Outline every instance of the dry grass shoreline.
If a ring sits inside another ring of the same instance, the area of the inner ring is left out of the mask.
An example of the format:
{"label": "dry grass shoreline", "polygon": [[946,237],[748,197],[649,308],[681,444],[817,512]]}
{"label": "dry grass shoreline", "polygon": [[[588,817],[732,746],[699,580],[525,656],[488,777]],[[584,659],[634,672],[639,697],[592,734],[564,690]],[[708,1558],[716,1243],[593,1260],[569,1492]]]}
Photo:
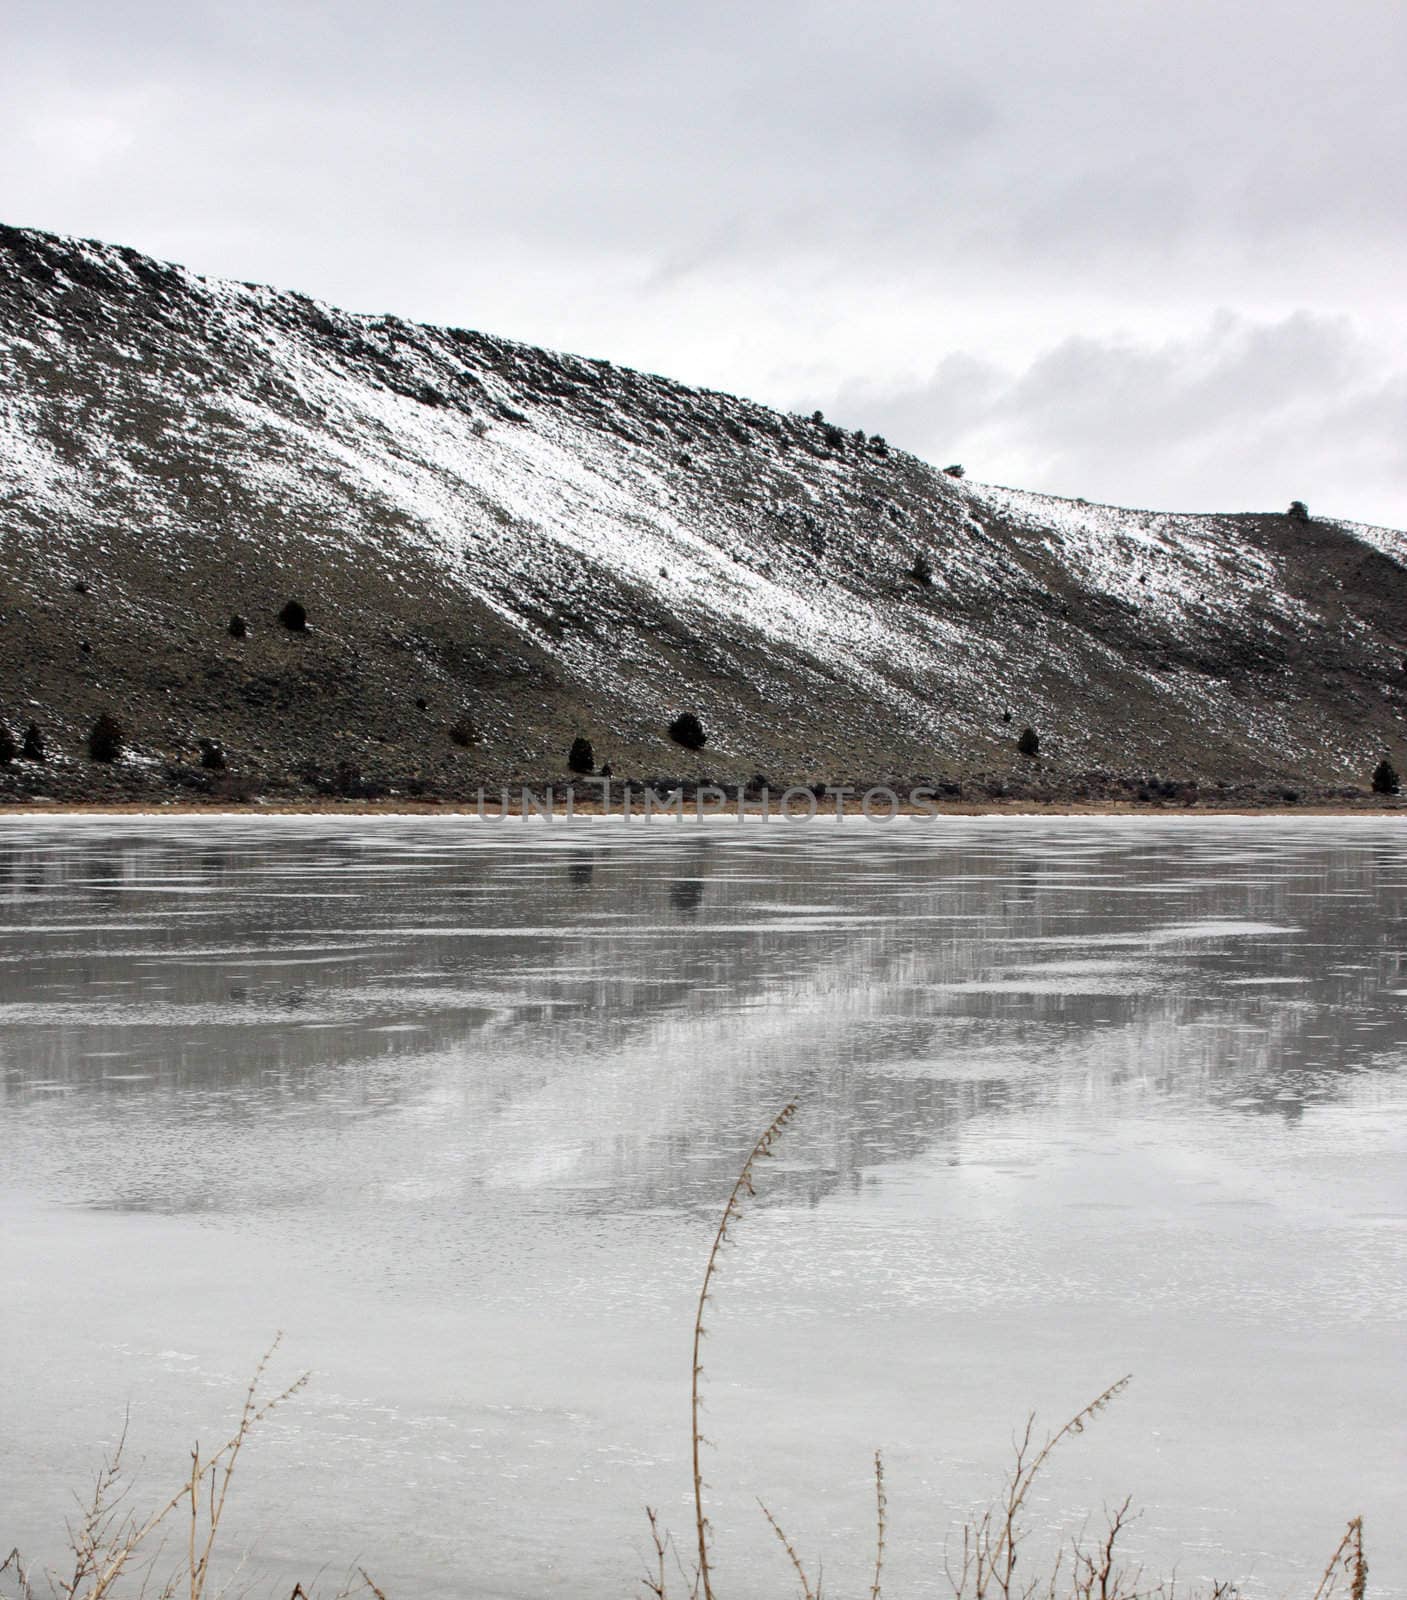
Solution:
{"label": "dry grass shoreline", "polygon": [[[91,1480],[94,1486],[67,1524],[71,1565],[66,1572],[38,1571],[14,1548],[0,1563],[0,1600],[40,1600],[45,1589],[57,1600],[218,1600],[230,1593],[267,1596],[267,1600],[315,1600],[317,1580],[274,1589],[250,1581],[231,1590],[215,1554],[229,1491],[244,1444],[267,1417],[305,1387],[307,1372],[280,1389],[267,1382],[268,1367],[281,1341],[277,1338],[253,1371],[234,1429],[216,1449],[191,1448],[189,1469],[165,1499],[144,1514],[127,1504],[132,1482],[123,1460],[126,1430]],[[1033,1486],[1055,1450],[1087,1429],[1130,1383],[1128,1374],[1111,1384],[1044,1440],[1036,1434],[1034,1414],[1013,1437],[1014,1453],[997,1494],[951,1529],[941,1551],[942,1588],[950,1600],[1240,1600],[1237,1583],[1225,1579],[1190,1587],[1147,1573],[1127,1556],[1121,1542],[1137,1516],[1130,1497],[1105,1506],[1102,1527],[1087,1518],[1062,1532],[1059,1548],[1032,1566],[1025,1549]],[[701,1393],[704,1383],[703,1344],[725,1248],[732,1244],[767,1160],[799,1109],[795,1100],[782,1109],[748,1154],[721,1214],[704,1269],[691,1332],[690,1436],[694,1523],[680,1542],[661,1522],[656,1507],[645,1507],[653,1551],[639,1585],[652,1600],[724,1600],[714,1588],[714,1528],[703,1464]],[[1362,1517],[1351,1518],[1308,1600],[1367,1600],[1368,1573]],[[874,1557],[868,1600],[883,1600],[891,1531],[882,1451],[874,1452]],[[763,1500],[758,1510],[780,1543],[798,1600],[823,1600],[822,1568],[805,1557]],[[354,1566],[331,1600],[388,1600],[387,1592],[360,1566]],[[169,1570],[155,1570],[165,1554]],[[247,1551],[232,1569],[238,1576]]]}

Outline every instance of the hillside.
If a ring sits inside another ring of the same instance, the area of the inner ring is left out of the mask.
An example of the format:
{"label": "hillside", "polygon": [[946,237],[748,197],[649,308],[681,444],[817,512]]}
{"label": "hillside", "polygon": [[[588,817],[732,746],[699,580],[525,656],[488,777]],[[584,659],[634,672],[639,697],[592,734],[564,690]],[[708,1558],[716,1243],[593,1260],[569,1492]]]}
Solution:
{"label": "hillside", "polygon": [[[0,227],[0,718],[16,735],[37,722],[52,759],[0,765],[0,797],[222,792],[294,796],[361,785],[451,796],[499,781],[562,781],[567,747],[578,732],[623,776],[853,782],[932,777],[984,791],[1121,794],[1148,782],[1316,790],[1363,783],[1384,748],[1398,761],[1407,687],[1407,534],[1285,514],[1172,515],[1091,505],[960,480],[865,435],[600,362],[558,355],[486,335],[341,312],[291,292],[202,278],[123,248]],[[86,759],[87,729],[106,710],[127,728],[130,752],[112,768]],[[696,755],[669,741],[666,725],[682,709],[697,712],[710,738]],[[1038,761],[1017,754],[1015,736],[1029,723],[1042,738]],[[223,775],[198,766],[202,738],[226,751]],[[307,607],[306,632],[277,621],[290,597]]]}

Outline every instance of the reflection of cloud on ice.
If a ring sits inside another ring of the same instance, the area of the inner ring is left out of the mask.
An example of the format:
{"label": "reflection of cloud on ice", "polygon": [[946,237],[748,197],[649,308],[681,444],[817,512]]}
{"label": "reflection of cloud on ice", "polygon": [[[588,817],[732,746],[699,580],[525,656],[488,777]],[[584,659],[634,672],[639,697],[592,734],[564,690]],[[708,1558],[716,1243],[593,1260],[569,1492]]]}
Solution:
{"label": "reflection of cloud on ice", "polygon": [[[790,1137],[817,1169],[833,1174],[914,1155],[973,1117],[1041,1103],[1136,1104],[1151,1094],[1206,1092],[1222,1081],[1264,1076],[1305,1019],[1302,1008],[1285,1007],[1247,1027],[1241,1013],[1209,993],[1181,992],[1183,971],[1158,961],[1088,959],[1023,965],[1010,978],[961,976],[990,964],[994,948],[980,937],[949,939],[935,949],[914,951],[906,942],[838,952],[803,975],[771,979],[763,993],[732,1010],[711,1012],[682,1006],[638,1019],[629,1036],[558,1071],[516,1102],[484,1151],[483,1181],[496,1187],[592,1187],[654,1201],[684,1194],[707,1173],[722,1174],[736,1153],[719,1145],[720,1107],[753,1106],[752,1119],[761,1127],[784,1098],[799,1093],[806,1110]],[[1148,930],[1128,942],[1160,945],[1294,931],[1271,923],[1210,919]],[[1041,1004],[1035,1017],[1018,1004],[1025,997]]]}

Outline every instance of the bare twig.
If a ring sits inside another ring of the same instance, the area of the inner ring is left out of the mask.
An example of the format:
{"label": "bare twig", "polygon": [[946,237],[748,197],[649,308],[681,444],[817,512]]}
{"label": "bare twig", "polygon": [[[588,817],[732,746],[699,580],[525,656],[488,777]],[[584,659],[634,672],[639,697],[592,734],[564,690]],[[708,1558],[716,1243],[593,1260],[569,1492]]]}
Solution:
{"label": "bare twig", "polygon": [[766,1504],[759,1499],[758,1503],[769,1524],[786,1552],[796,1574],[804,1600],[817,1600],[818,1592],[812,1588],[803,1564],[796,1549],[782,1529]]}
{"label": "bare twig", "polygon": [[887,1532],[887,1498],[885,1489],[882,1456],[880,1451],[876,1450],[874,1460],[876,1504],[876,1555],[870,1600],[881,1600],[881,1583]]}
{"label": "bare twig", "polygon": [[[143,1520],[124,1514],[123,1457],[127,1428],[99,1471],[79,1522],[68,1529],[74,1562],[70,1577],[54,1584],[60,1600],[108,1600],[123,1577],[139,1561],[149,1566],[156,1557],[149,1544],[175,1510],[185,1504],[188,1508],[183,1581],[174,1577],[162,1586],[157,1600],[174,1600],[178,1581],[190,1600],[207,1600],[211,1560],[233,1473],[243,1445],[254,1428],[308,1382],[305,1373],[276,1394],[260,1399],[259,1388],[280,1340],[277,1336],[257,1365],[247,1389],[236,1429],[218,1449],[204,1457],[198,1444],[192,1450],[189,1470],[178,1489]],[[142,1580],[141,1593],[147,1592],[149,1577]],[[32,1600],[31,1590],[23,1590],[23,1600]]]}
{"label": "bare twig", "polygon": [[1364,1554],[1362,1517],[1351,1519],[1314,1593],[1313,1600],[1330,1600],[1337,1591],[1341,1579],[1348,1578],[1349,1600],[1364,1600],[1368,1567]]}
{"label": "bare twig", "polygon": [[375,1600],[387,1600],[385,1593],[371,1578],[364,1567],[359,1566],[357,1570],[365,1586]]}
{"label": "bare twig", "polygon": [[0,1565],[0,1577],[8,1571],[13,1571],[18,1600],[34,1600],[34,1593],[29,1574],[29,1570],[24,1563],[17,1546],[9,1554]]}
{"label": "bare twig", "polygon": [[648,1591],[659,1600],[667,1600],[666,1566],[667,1540],[660,1530],[657,1514],[654,1508],[647,1506],[646,1513],[649,1523],[655,1561],[655,1570],[646,1574],[643,1580]]}
{"label": "bare twig", "polygon": [[793,1101],[786,1105],[757,1141],[743,1166],[727,1201],[706,1263],[693,1328],[691,1391],[691,1441],[699,1579],[704,1600],[714,1600],[709,1561],[709,1523],[704,1508],[701,1457],[702,1436],[700,1422],[701,1343],[705,1333],[705,1312],[718,1259],[731,1225],[740,1214],[744,1199],[754,1195],[753,1174],[756,1163],[771,1154],[771,1148],[795,1113],[798,1105]]}
{"label": "bare twig", "polygon": [[1117,1564],[1115,1550],[1120,1535],[1130,1520],[1131,1497],[1127,1497],[1109,1517],[1104,1536],[1092,1550],[1086,1549],[1076,1540],[1074,1547],[1074,1600],[1134,1600],[1138,1596],[1141,1568],[1124,1569]]}

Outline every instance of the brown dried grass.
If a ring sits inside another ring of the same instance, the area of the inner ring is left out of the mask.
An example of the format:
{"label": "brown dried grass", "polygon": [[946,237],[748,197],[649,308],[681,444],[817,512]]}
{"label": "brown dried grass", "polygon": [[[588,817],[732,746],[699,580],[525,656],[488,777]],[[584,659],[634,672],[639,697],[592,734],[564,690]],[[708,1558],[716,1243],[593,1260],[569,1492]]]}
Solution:
{"label": "brown dried grass", "polygon": [[[205,1454],[197,1442],[191,1449],[189,1469],[176,1489],[144,1517],[126,1507],[131,1485],[124,1463],[126,1428],[96,1474],[93,1487],[67,1531],[71,1560],[63,1572],[36,1575],[15,1549],[0,1565],[0,1600],[120,1600],[217,1600],[229,1591],[215,1585],[214,1556],[236,1466],[252,1432],[308,1382],[306,1372],[279,1390],[268,1390],[266,1374],[280,1343],[277,1337],[254,1369],[235,1428],[219,1447]],[[1058,1446],[1084,1430],[1130,1383],[1128,1375],[1110,1385],[1044,1441],[1037,1444],[1034,1415],[1026,1420],[1000,1493],[981,1511],[963,1520],[942,1564],[952,1600],[1179,1600],[1176,1579],[1146,1580],[1141,1568],[1126,1562],[1119,1542],[1134,1518],[1129,1498],[1107,1514],[1103,1531],[1093,1538],[1079,1531],[1042,1571],[1019,1561],[1028,1536],[1023,1514],[1037,1479]],[[692,1329],[690,1424],[694,1499],[693,1558],[687,1565],[653,1508],[647,1507],[652,1556],[642,1587],[656,1600],[670,1600],[671,1565],[690,1600],[716,1600],[711,1560],[712,1524],[706,1511],[702,1462],[702,1343],[720,1259],[756,1189],[757,1171],[798,1111],[794,1101],[783,1108],[753,1146],[727,1199],[706,1261]],[[1367,1570],[1361,1518],[1351,1520],[1310,1600],[1366,1600]],[[868,1600],[880,1600],[890,1531],[883,1458],[875,1451],[875,1556]],[[824,1600],[820,1569],[814,1579],[799,1551],[764,1501],[761,1511],[783,1549],[802,1600]],[[361,1567],[338,1589],[335,1600],[388,1598]],[[1217,1582],[1201,1595],[1189,1590],[1186,1600],[1235,1600],[1235,1585]],[[161,1567],[178,1515],[185,1521],[180,1558]],[[310,1592],[299,1582],[286,1600],[310,1600]]]}
{"label": "brown dried grass", "polygon": [[[982,1510],[964,1519],[944,1554],[943,1569],[952,1600],[1180,1600],[1176,1578],[1149,1580],[1140,1567],[1125,1560],[1120,1541],[1135,1518],[1130,1497],[1106,1513],[1103,1531],[1092,1537],[1082,1527],[1043,1568],[1019,1560],[1029,1538],[1023,1515],[1036,1481],[1059,1446],[1082,1432],[1127,1388],[1132,1376],[1126,1374],[1101,1392],[1057,1430],[1038,1443],[1032,1414],[1014,1444],[1012,1461],[998,1495]],[[693,1330],[691,1432],[697,1557],[687,1566],[674,1549],[674,1563],[688,1600],[715,1600],[711,1562],[712,1526],[704,1507],[700,1425],[702,1368],[700,1350],[722,1246],[731,1239],[747,1199],[755,1196],[755,1172],[798,1111],[794,1101],[783,1108],[749,1154],[725,1206],[705,1268]],[[1364,1556],[1362,1518],[1352,1519],[1311,1600],[1366,1600],[1367,1563]],[[813,1577],[802,1556],[766,1503],[758,1500],[761,1511],[784,1551],[801,1600],[824,1600],[820,1568]],[[875,1558],[869,1600],[881,1600],[885,1558],[890,1535],[883,1458],[875,1451]],[[661,1529],[655,1509],[646,1507],[655,1561],[644,1587],[657,1600],[669,1600],[670,1536]],[[1231,1582],[1215,1582],[1205,1591],[1186,1591],[1186,1600],[1235,1600],[1238,1591]]]}
{"label": "brown dried grass", "polygon": [[[189,1469],[178,1487],[151,1511],[140,1517],[127,1507],[131,1484],[125,1463],[126,1426],[96,1474],[92,1490],[80,1504],[78,1518],[67,1526],[70,1560],[63,1571],[35,1574],[15,1548],[0,1565],[0,1593],[8,1600],[39,1600],[43,1592],[57,1600],[218,1600],[227,1590],[216,1585],[213,1566],[217,1542],[239,1456],[252,1433],[277,1409],[307,1385],[307,1372],[277,1391],[266,1386],[267,1370],[281,1342],[277,1336],[259,1361],[246,1389],[236,1427],[221,1445],[206,1454],[198,1442],[191,1448]],[[386,1600],[369,1577],[361,1570],[338,1591],[338,1600],[365,1593]],[[178,1518],[184,1525],[176,1561],[166,1558]],[[309,1600],[308,1592],[297,1582],[288,1600]]]}

